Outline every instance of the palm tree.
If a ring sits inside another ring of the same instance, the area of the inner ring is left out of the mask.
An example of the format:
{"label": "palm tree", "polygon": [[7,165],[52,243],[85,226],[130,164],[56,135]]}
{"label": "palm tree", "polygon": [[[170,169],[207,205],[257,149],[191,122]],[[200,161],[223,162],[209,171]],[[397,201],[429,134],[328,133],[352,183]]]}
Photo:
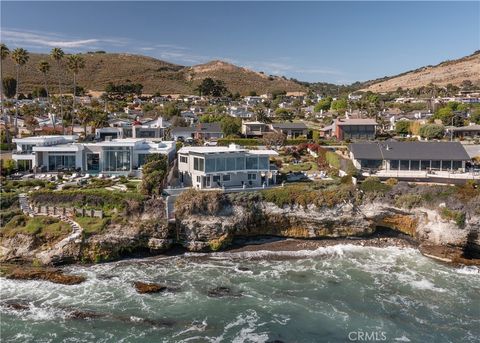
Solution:
{"label": "palm tree", "polygon": [[16,88],[16,92],[15,121],[15,133],[17,136],[18,132],[18,101],[19,91],[18,93],[19,87],[19,72],[21,67],[25,65],[28,61],[29,59],[29,55],[28,51],[22,48],[17,48],[12,51],[12,52],[11,56],[16,66],[16,82],[17,80]]}
{"label": "palm tree", "polygon": [[58,87],[60,95],[60,115],[62,123],[63,131],[64,135],[65,133],[65,126],[63,123],[63,116],[64,118],[63,109],[63,97],[61,83],[61,62],[64,56],[64,51],[60,48],[53,48],[51,51],[50,56],[56,63],[59,70],[58,83]]}
{"label": "palm tree", "polygon": [[[67,59],[67,66],[69,70],[73,73],[73,87],[74,85],[73,92],[73,114],[76,114],[75,113],[76,81],[76,77],[79,71],[85,67],[85,61],[83,57],[77,54],[73,55],[69,55]],[[72,117],[72,133],[73,135],[74,119],[74,115]]]}
{"label": "palm tree", "polygon": [[46,91],[47,95],[47,101],[49,96],[49,95],[47,83],[47,73],[49,72],[50,68],[50,64],[46,61],[43,60],[39,62],[37,66],[38,70],[43,74],[44,78],[44,87]]}
{"label": "palm tree", "polygon": [[[1,56],[0,65],[0,87],[1,99],[0,97],[1,105],[1,114],[3,117],[4,111],[4,103],[3,98],[4,100],[3,83],[3,60],[6,59],[10,52],[9,48],[4,44],[2,42],[0,45],[0,52]],[[5,118],[5,133],[6,143],[10,143],[9,131],[8,126],[8,120],[9,119]]]}

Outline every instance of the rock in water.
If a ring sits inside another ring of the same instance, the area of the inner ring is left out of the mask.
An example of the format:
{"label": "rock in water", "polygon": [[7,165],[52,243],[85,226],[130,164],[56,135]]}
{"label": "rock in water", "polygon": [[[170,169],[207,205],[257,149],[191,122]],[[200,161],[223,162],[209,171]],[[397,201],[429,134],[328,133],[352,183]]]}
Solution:
{"label": "rock in water", "polygon": [[49,281],[55,283],[67,285],[72,285],[79,284],[85,281],[86,279],[85,277],[76,275],[64,274],[60,269],[42,268],[23,268],[19,267],[12,269],[6,273],[6,277],[10,279],[25,280],[40,280]]}
{"label": "rock in water", "polygon": [[208,296],[211,297],[224,297],[228,296],[233,297],[240,297],[241,295],[241,293],[233,293],[231,289],[227,287],[221,286],[208,290]]}
{"label": "rock in water", "polygon": [[157,284],[153,283],[135,282],[134,281],[134,285],[138,293],[142,294],[149,293],[157,293],[165,291],[168,289],[165,285]]}

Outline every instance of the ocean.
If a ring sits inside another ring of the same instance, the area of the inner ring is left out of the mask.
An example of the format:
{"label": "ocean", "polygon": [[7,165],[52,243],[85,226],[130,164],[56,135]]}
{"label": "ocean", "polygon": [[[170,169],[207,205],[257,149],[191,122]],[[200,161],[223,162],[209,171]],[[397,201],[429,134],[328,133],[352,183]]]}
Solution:
{"label": "ocean", "polygon": [[[416,249],[392,247],[384,248],[358,246],[346,244],[320,248],[310,251],[282,252],[256,251],[231,253],[195,254],[127,260],[89,266],[67,266],[66,272],[87,276],[87,281],[78,285],[69,286],[40,281],[22,281],[1,279],[1,342],[294,342],[480,342],[480,269],[476,267],[454,267],[439,263],[423,256]],[[167,292],[152,294],[138,294],[133,285],[135,281],[160,283],[168,286]]]}

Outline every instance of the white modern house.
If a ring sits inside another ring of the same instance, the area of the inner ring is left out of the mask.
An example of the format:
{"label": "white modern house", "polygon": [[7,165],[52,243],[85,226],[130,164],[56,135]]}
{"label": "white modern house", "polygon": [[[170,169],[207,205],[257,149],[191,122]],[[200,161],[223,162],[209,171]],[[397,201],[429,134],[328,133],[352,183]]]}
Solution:
{"label": "white modern house", "polygon": [[278,152],[271,150],[249,150],[234,144],[227,147],[183,147],[178,152],[178,165],[180,177],[180,181],[186,186],[191,186],[195,188],[202,189],[228,187],[257,187],[266,186],[276,183],[276,169],[271,167],[269,159],[272,156],[277,156]]}
{"label": "white modern house", "polygon": [[138,175],[148,156],[152,154],[162,154],[168,156],[169,161],[174,160],[176,147],[174,142],[170,141],[155,142],[141,138],[116,139],[93,143],[78,143],[75,136],[39,136],[17,139],[13,140],[17,145],[17,151],[12,152],[12,157],[19,165],[23,165],[25,169],[34,169],[40,171],[56,172],[70,170],[81,171],[92,174],[127,175],[132,173]]}

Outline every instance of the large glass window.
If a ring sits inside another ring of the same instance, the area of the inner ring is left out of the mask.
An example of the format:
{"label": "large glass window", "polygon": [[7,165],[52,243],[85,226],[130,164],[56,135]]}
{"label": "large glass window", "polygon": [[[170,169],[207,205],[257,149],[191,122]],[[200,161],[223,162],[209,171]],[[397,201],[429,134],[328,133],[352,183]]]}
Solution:
{"label": "large glass window", "polygon": [[397,160],[390,160],[390,170],[398,170],[399,168],[399,161]]}
{"label": "large glass window", "polygon": [[224,158],[216,158],[216,171],[225,171],[226,169],[226,159]]}
{"label": "large glass window", "polygon": [[247,170],[251,170],[258,169],[258,157],[256,156],[252,157],[248,157],[247,155],[246,160],[246,168]]}
{"label": "large glass window", "polygon": [[112,148],[107,148],[104,152],[105,159],[104,164],[104,170],[113,172],[122,171],[127,171],[131,170],[131,156],[129,147],[114,147],[116,148],[110,147]]}
{"label": "large glass window", "polygon": [[226,170],[231,171],[235,170],[235,157],[228,157],[226,160]]}
{"label": "large glass window", "polygon": [[452,161],[448,160],[443,160],[442,163],[442,170],[447,170],[452,168]]}
{"label": "large glass window", "polygon": [[461,169],[462,167],[462,161],[453,161],[453,169],[456,170]]}
{"label": "large glass window", "polygon": [[236,170],[244,170],[245,168],[245,158],[243,157],[237,157],[236,160]]}
{"label": "large glass window", "polygon": [[439,170],[440,168],[440,161],[436,160],[432,161],[431,162],[431,169]]}
{"label": "large glass window", "polygon": [[430,161],[426,161],[422,160],[421,163],[421,170],[428,170],[430,167]]}
{"label": "large glass window", "polygon": [[146,162],[149,155],[150,154],[139,154],[138,157],[138,166],[136,167],[140,167],[143,166]]}
{"label": "large glass window", "polygon": [[266,170],[270,169],[269,168],[269,157],[267,156],[263,156],[259,157],[259,169]]}
{"label": "large glass window", "polygon": [[401,160],[400,163],[400,170],[409,170],[410,161],[408,160]]}
{"label": "large glass window", "polygon": [[194,170],[199,171],[204,171],[204,159],[202,158],[194,157]]}
{"label": "large glass window", "polygon": [[48,169],[51,171],[58,170],[71,169],[75,169],[76,165],[75,164],[75,155],[73,154],[69,155],[61,154],[63,155],[49,154],[48,161]]}
{"label": "large glass window", "polygon": [[410,165],[410,169],[413,170],[418,170],[420,169],[420,165],[418,164],[421,162],[414,160],[412,160]]}
{"label": "large glass window", "polygon": [[214,172],[215,170],[215,158],[207,158],[205,162],[205,172]]}
{"label": "large glass window", "polygon": [[181,163],[188,163],[188,157],[183,155],[182,156],[181,154],[179,159]]}
{"label": "large glass window", "polygon": [[87,167],[86,165],[87,171],[99,171],[100,169],[99,158],[99,154],[94,154],[88,153],[87,155],[86,153]]}

